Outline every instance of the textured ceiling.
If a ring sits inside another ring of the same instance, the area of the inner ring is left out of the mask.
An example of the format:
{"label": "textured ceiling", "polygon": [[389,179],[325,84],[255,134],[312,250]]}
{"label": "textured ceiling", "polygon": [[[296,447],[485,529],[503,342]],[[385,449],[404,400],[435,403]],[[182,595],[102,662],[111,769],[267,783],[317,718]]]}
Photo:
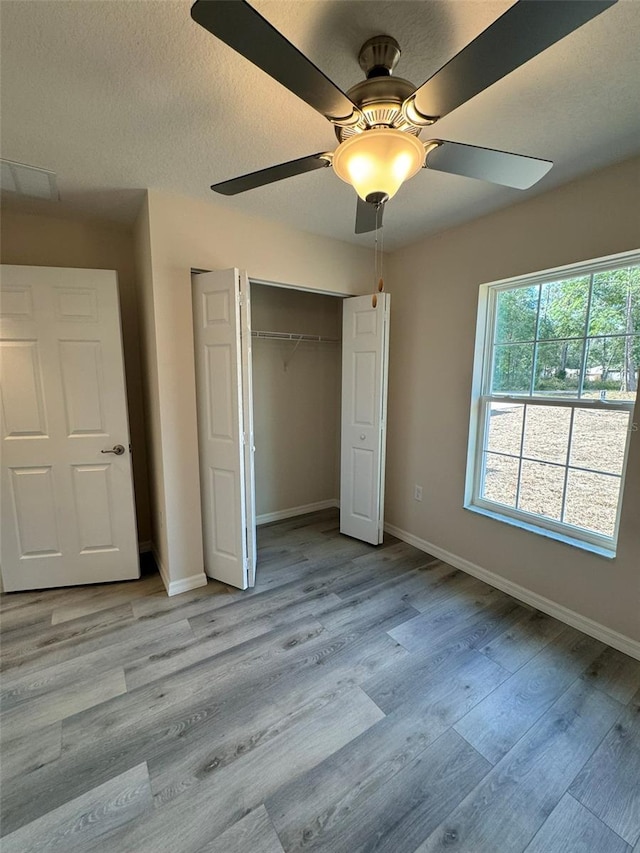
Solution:
{"label": "textured ceiling", "polygon": [[[333,128],[320,115],[190,20],[188,0],[2,0],[1,157],[56,171],[62,202],[6,201],[32,211],[72,211],[132,222],[145,186],[212,200],[217,204],[280,220],[302,229],[365,245],[373,243],[373,235],[354,236],[355,193],[327,169],[229,198],[211,195],[210,183],[336,146]],[[640,1],[622,1],[442,120],[429,135],[554,160],[554,169],[535,187],[525,193],[451,175],[424,171],[406,184],[388,206],[385,215],[385,248],[394,248],[449,226],[514,203],[591,170],[640,152]],[[395,36],[404,51],[395,73],[419,85],[512,4],[507,0],[443,0],[416,2],[369,0],[255,0],[254,6],[345,90],[363,77],[357,62],[358,47],[368,38],[381,32]]]}

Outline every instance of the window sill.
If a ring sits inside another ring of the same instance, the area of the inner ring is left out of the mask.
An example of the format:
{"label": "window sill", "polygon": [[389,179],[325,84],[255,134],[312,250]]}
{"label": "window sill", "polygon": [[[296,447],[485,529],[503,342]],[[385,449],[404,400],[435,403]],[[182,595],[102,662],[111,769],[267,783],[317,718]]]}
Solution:
{"label": "window sill", "polygon": [[616,555],[615,547],[606,548],[544,527],[505,515],[478,505],[470,504],[465,504],[464,508],[473,512],[527,531],[597,555],[607,559],[614,559]]}

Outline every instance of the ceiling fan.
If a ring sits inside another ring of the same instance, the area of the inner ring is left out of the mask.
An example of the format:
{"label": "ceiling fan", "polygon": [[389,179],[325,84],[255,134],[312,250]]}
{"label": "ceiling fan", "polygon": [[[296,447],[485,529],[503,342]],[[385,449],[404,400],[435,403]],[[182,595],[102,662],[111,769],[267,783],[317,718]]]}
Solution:
{"label": "ceiling fan", "polygon": [[388,35],[370,38],[360,49],[359,63],[367,78],[343,93],[334,83],[245,0],[195,0],[190,16],[198,23],[318,111],[334,125],[339,144],[335,152],[321,152],[212,185],[211,190],[228,196],[331,165],[338,176],[353,186],[358,194],[355,233],[370,232],[381,224],[383,205],[395,194],[403,182],[424,168],[475,178],[518,189],[527,189],[543,177],[552,166],[551,161],[434,138],[418,140],[423,130],[614,4],[618,0],[519,0],[417,89],[411,82],[391,75],[400,55],[400,45]]}

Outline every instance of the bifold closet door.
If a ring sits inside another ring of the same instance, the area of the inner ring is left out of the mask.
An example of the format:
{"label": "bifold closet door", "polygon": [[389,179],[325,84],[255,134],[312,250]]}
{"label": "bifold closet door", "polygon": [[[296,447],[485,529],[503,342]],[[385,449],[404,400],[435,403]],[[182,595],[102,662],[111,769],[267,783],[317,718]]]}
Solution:
{"label": "bifold closet door", "polygon": [[210,577],[243,589],[255,582],[256,549],[255,544],[255,508],[253,462],[254,444],[252,418],[252,405],[249,284],[245,274],[237,270],[224,270],[193,275],[194,331],[200,468],[205,572]]}
{"label": "bifold closet door", "polygon": [[390,294],[380,293],[377,297],[377,306],[373,307],[371,295],[345,299],[343,303],[341,466],[340,513],[340,532],[372,544],[383,542],[387,386]]}

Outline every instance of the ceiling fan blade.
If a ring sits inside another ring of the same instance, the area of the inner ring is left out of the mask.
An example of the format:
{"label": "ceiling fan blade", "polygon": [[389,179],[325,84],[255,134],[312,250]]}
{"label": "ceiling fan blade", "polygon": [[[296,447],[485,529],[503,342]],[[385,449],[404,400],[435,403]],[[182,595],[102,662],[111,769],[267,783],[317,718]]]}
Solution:
{"label": "ceiling fan blade", "polygon": [[427,168],[486,181],[518,189],[526,189],[532,186],[544,176],[552,167],[552,162],[517,154],[452,142],[438,142],[437,146],[428,152],[425,164]]}
{"label": "ceiling fan blade", "polygon": [[228,196],[237,194],[304,173],[329,166],[330,162],[327,154],[318,153],[257,171],[212,185],[211,189],[216,192]]}
{"label": "ceiling fan blade", "polygon": [[429,79],[408,100],[420,116],[435,120],[447,114],[613,5],[618,0],[519,0]]}
{"label": "ceiling fan blade", "polygon": [[360,234],[375,231],[377,227],[382,227],[382,223],[384,208],[384,204],[377,206],[371,203],[364,201],[358,196],[357,204],[355,230],[355,234]]}
{"label": "ceiling fan blade", "polygon": [[244,0],[196,0],[191,9],[191,16],[195,21],[272,77],[327,118],[338,123],[356,123],[361,114],[352,101],[320,70],[262,16]]}

